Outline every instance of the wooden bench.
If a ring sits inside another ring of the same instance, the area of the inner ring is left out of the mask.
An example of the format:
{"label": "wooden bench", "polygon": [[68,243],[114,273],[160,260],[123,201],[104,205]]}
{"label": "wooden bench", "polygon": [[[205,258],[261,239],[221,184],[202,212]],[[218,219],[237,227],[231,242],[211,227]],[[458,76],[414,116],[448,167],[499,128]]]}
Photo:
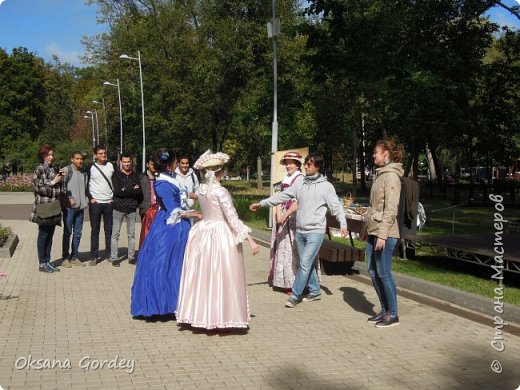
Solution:
{"label": "wooden bench", "polygon": [[[356,248],[353,242],[352,236],[350,236],[351,241],[351,245],[344,244],[336,241],[331,240],[331,236],[329,228],[340,228],[339,224],[333,215],[327,214],[327,234],[329,238],[324,240],[322,244],[318,255],[320,260],[320,266],[322,273],[329,274],[350,274],[353,266],[356,261],[364,261],[365,253],[364,249]],[[350,232],[361,232],[361,221],[347,219],[347,224]]]}

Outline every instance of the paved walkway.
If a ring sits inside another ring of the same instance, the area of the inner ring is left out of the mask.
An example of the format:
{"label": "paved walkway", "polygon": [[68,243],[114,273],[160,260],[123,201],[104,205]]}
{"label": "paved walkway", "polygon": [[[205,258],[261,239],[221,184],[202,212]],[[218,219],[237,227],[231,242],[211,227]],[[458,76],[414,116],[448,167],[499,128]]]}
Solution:
{"label": "paved walkway", "polygon": [[[12,259],[0,259],[0,269],[9,272],[9,277],[0,280],[0,384],[4,389],[258,389],[506,389],[516,389],[520,384],[519,368],[520,338],[507,333],[502,334],[505,351],[497,353],[490,344],[496,336],[492,317],[487,326],[402,297],[399,301],[401,323],[398,327],[379,329],[367,323],[366,318],[374,312],[377,299],[372,286],[346,276],[322,276],[322,301],[300,304],[293,309],[282,307],[288,296],[272,291],[267,285],[268,249],[263,248],[258,256],[251,256],[249,247],[245,247],[249,299],[253,317],[247,334],[221,334],[180,329],[174,321],[152,322],[133,320],[129,314],[130,289],[135,268],[125,261],[118,269],[104,262],[94,267],[74,267],[55,274],[38,273],[36,254],[37,225],[18,219],[0,220],[1,224],[11,226],[21,240]],[[87,260],[90,228],[87,222],[80,250],[83,260]],[[53,259],[59,259],[62,230],[58,228],[54,239]],[[501,374],[494,373],[489,366],[497,359],[504,369]],[[0,206],[9,204],[9,198],[0,196]],[[127,241],[122,231],[122,246]]]}

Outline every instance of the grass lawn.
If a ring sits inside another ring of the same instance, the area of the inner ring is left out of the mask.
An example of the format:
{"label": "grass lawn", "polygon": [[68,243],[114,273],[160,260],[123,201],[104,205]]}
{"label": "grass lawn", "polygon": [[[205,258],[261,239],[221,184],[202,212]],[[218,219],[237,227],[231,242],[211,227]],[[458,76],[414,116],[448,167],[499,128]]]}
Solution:
{"label": "grass lawn", "polygon": [[[441,250],[430,250],[417,251],[413,259],[405,260],[395,257],[393,269],[397,272],[483,296],[493,298],[496,282],[491,280],[492,268],[447,258]],[[450,201],[436,200],[421,200],[427,216],[426,227],[417,235],[434,235],[484,233],[494,233],[493,214],[495,210],[491,205],[486,207],[468,207],[464,206],[453,208]],[[269,190],[267,182],[263,189],[256,189],[256,182],[234,181],[223,182],[233,195],[238,213],[251,228],[263,229],[267,226],[268,210],[262,209],[255,213],[248,211],[248,204],[268,196]],[[504,301],[516,305],[520,305],[520,275],[508,272],[504,272]],[[349,192],[353,194],[356,203],[365,204],[368,200],[368,192],[364,193],[353,187],[351,183],[335,182],[339,197],[345,196]],[[505,205],[505,209],[502,213],[504,219],[511,221],[520,221],[520,209]],[[355,246],[362,249],[366,243],[355,239]],[[349,243],[350,241],[340,238],[333,239]]]}

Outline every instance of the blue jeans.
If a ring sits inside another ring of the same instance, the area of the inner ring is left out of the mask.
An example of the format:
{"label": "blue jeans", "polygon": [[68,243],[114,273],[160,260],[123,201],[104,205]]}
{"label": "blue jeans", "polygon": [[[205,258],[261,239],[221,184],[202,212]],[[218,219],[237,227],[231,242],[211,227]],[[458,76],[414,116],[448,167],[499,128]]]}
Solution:
{"label": "blue jeans", "polygon": [[394,249],[399,239],[391,237],[387,238],[385,246],[382,251],[375,251],[374,249],[377,239],[375,235],[369,235],[367,241],[366,252],[368,271],[379,299],[383,313],[388,313],[392,316],[398,316],[397,301],[397,289],[391,271],[392,262]]}
{"label": "blue jeans", "polygon": [[324,238],[324,233],[304,233],[296,232],[295,239],[299,256],[300,262],[292,288],[292,297],[298,300],[307,286],[309,290],[309,294],[316,295],[320,294],[320,288],[318,276],[316,268],[314,265],[315,261]]}
{"label": "blue jeans", "polygon": [[39,262],[40,265],[50,262],[51,258],[52,241],[56,225],[50,226],[39,226],[37,241],[37,250]]}
{"label": "blue jeans", "polygon": [[101,220],[101,216],[103,216],[104,229],[105,239],[106,257],[109,257],[111,252],[111,242],[113,219],[113,203],[91,203],[89,207],[89,212],[91,227],[91,259],[95,259],[99,257],[99,237]]}
{"label": "blue jeans", "polygon": [[[64,227],[62,245],[62,256],[63,260],[72,259],[77,259],[79,256],[79,247],[82,234],[82,230],[84,219],[84,210],[77,210],[70,208],[68,208],[63,211],[63,217]],[[72,245],[72,249],[70,245],[70,238],[73,234]],[[71,253],[68,252],[71,248]]]}

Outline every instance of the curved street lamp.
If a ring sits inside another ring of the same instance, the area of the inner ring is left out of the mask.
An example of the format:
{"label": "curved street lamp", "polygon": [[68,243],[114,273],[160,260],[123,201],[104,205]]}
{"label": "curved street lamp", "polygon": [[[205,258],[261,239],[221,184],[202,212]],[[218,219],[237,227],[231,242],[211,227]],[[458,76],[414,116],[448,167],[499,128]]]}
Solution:
{"label": "curved street lamp", "polygon": [[120,154],[124,153],[123,152],[123,131],[122,110],[121,101],[120,86],[119,79],[117,79],[116,84],[112,83],[108,81],[103,82],[103,85],[117,87],[118,93],[119,110],[120,124]]}
{"label": "curved street lamp", "polygon": [[138,49],[138,57],[131,57],[126,54],[122,54],[119,58],[122,59],[138,61],[139,66],[140,82],[141,94],[142,116],[142,148],[143,146],[142,155],[142,169],[145,173],[146,157],[146,142],[145,127],[144,104],[143,81],[142,72],[142,68],[140,52]]}

